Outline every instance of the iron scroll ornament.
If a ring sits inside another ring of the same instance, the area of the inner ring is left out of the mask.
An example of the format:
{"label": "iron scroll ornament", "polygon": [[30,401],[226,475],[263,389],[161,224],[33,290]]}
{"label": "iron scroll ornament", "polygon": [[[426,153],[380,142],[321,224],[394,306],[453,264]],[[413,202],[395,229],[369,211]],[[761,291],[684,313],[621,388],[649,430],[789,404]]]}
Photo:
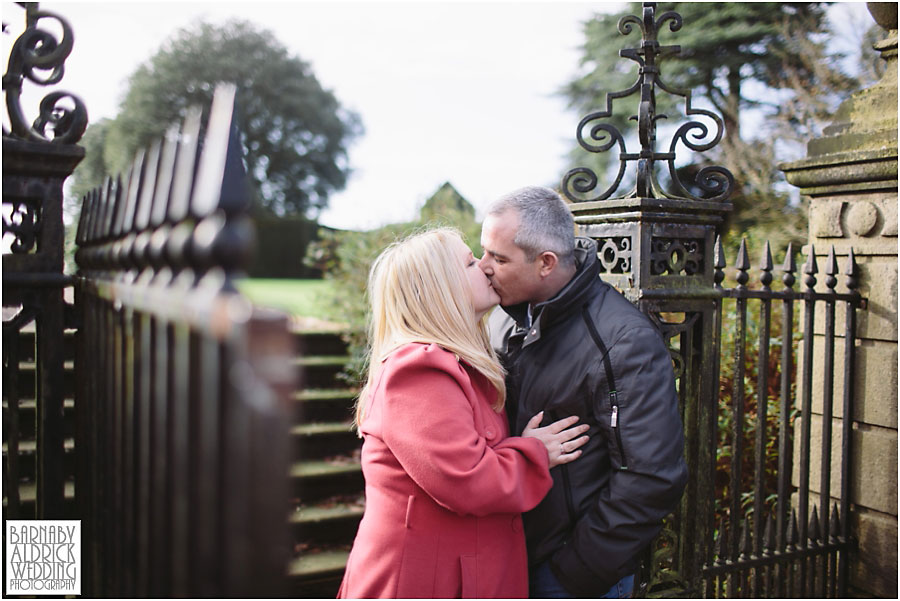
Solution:
{"label": "iron scroll ornament", "polygon": [[[26,9],[26,29],[16,40],[10,52],[7,70],[3,77],[2,84],[12,131],[3,130],[3,136],[38,142],[51,142],[57,144],[74,144],[80,140],[87,126],[88,118],[86,107],[79,97],[67,92],[55,91],[44,97],[40,104],[38,117],[29,125],[20,104],[23,83],[26,78],[36,84],[46,86],[59,83],[64,75],[64,64],[73,47],[73,31],[67,21],[55,13],[39,10],[38,3],[18,3]],[[38,27],[39,21],[45,18],[57,20],[62,29],[62,37],[58,40],[52,33]],[[75,106],[71,108],[60,102],[67,99]],[[53,129],[52,139],[47,132],[48,127]]]}
{"label": "iron scroll ornament", "polygon": [[[600,194],[585,198],[597,189],[599,182],[598,174],[586,167],[575,167],[565,175],[562,182],[562,191],[569,200],[576,202],[606,200],[620,187],[628,161],[637,161],[636,184],[634,190],[621,198],[667,198],[706,201],[723,201],[729,198],[734,186],[734,177],[725,167],[708,165],[699,170],[694,181],[702,196],[691,192],[679,179],[675,165],[676,149],[680,142],[692,151],[703,152],[715,146],[721,141],[725,131],[723,119],[713,112],[692,106],[692,92],[666,85],[661,78],[657,59],[681,54],[681,46],[659,46],[658,33],[667,22],[671,32],[679,32],[683,23],[681,15],[671,10],[656,17],[656,3],[643,3],[643,20],[631,14],[619,20],[618,31],[627,37],[637,24],[643,34],[640,48],[620,49],[619,56],[638,62],[640,68],[637,80],[627,89],[606,94],[604,109],[590,113],[580,121],[576,134],[579,145],[590,153],[601,153],[618,146],[620,163],[614,182]],[[681,125],[673,135],[668,152],[656,152],[656,122],[669,116],[656,113],[656,88],[671,95],[683,97],[686,117],[701,116],[715,124],[713,133],[704,121],[691,120]],[[640,93],[638,112],[630,118],[638,122],[638,136],[641,147],[639,153],[627,153],[624,135],[613,125],[602,121],[611,117],[614,100],[631,96]],[[674,194],[665,192],[656,177],[654,167],[656,161],[664,161],[668,166],[669,175],[675,190]]]}

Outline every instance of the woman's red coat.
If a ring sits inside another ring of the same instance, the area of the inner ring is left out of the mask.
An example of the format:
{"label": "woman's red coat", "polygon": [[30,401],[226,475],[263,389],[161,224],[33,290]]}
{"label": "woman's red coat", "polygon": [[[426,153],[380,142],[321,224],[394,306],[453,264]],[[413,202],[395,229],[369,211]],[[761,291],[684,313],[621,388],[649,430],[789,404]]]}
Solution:
{"label": "woman's red coat", "polygon": [[533,438],[509,437],[506,416],[491,409],[497,393],[483,376],[437,345],[406,344],[387,358],[368,404],[361,430],[363,434],[362,467],[366,483],[366,508],[349,559],[338,597],[353,598],[511,598],[528,596],[527,557],[520,513],[535,507],[552,486],[544,444]]}

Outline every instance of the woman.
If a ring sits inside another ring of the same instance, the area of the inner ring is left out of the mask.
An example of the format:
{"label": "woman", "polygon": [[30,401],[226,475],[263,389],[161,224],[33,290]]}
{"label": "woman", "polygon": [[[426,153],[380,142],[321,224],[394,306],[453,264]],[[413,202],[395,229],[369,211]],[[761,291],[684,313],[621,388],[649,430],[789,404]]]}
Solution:
{"label": "woman", "polygon": [[500,299],[455,229],[437,229],[410,237],[384,251],[373,264],[369,278],[371,309],[369,336],[371,350],[367,383],[358,400],[356,422],[363,440],[362,465],[366,483],[366,508],[349,558],[339,597],[357,598],[470,597],[527,597],[527,560],[520,513],[535,507],[553,485],[548,468],[577,459],[587,426],[572,427],[577,416],[540,428],[541,413],[532,418],[522,437],[509,437],[504,407],[505,396],[504,373],[490,345],[483,317]]}

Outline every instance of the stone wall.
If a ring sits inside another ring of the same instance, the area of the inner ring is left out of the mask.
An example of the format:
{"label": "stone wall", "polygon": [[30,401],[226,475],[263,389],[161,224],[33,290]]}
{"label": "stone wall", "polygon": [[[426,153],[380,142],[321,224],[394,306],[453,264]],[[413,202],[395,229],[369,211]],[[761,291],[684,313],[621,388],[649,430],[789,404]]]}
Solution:
{"label": "stone wall", "polygon": [[[860,272],[860,293],[868,300],[866,308],[858,312],[857,344],[855,348],[856,374],[851,451],[851,528],[860,545],[851,565],[851,586],[862,593],[891,598],[897,597],[898,556],[897,483],[898,384],[897,315],[898,260],[897,251],[897,5],[893,3],[868,3],[874,18],[886,30],[886,38],[875,45],[887,62],[884,78],[872,87],[856,93],[842,105],[822,137],[809,142],[806,159],[781,166],[789,181],[810,199],[809,220],[809,243],[814,245],[821,267],[830,247],[834,246],[842,272],[852,246]],[[818,466],[822,452],[821,429],[824,374],[822,364],[823,314],[816,314],[816,338],[813,343],[817,366],[812,379],[813,416],[812,424],[811,491],[820,492]],[[835,350],[835,408],[833,428],[832,458],[840,458],[841,435],[844,339],[838,338]],[[831,495],[838,494],[839,466],[833,464]],[[836,318],[836,332],[843,332],[844,316],[840,311]],[[845,278],[839,278],[839,292]]]}

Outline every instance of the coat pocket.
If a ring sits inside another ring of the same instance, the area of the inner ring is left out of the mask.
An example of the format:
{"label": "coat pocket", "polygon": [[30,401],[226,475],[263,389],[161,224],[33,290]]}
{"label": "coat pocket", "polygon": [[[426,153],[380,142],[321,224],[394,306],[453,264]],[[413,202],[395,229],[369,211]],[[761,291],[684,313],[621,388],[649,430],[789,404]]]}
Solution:
{"label": "coat pocket", "polygon": [[417,514],[416,503],[416,497],[411,495],[408,498],[405,528],[403,538],[403,547],[401,553],[396,598],[427,598],[434,597],[435,573],[437,562],[437,546],[435,542],[435,533],[426,526]]}
{"label": "coat pocket", "polygon": [[461,598],[476,598],[480,597],[477,590],[477,557],[474,555],[464,555],[460,557],[461,579]]}

